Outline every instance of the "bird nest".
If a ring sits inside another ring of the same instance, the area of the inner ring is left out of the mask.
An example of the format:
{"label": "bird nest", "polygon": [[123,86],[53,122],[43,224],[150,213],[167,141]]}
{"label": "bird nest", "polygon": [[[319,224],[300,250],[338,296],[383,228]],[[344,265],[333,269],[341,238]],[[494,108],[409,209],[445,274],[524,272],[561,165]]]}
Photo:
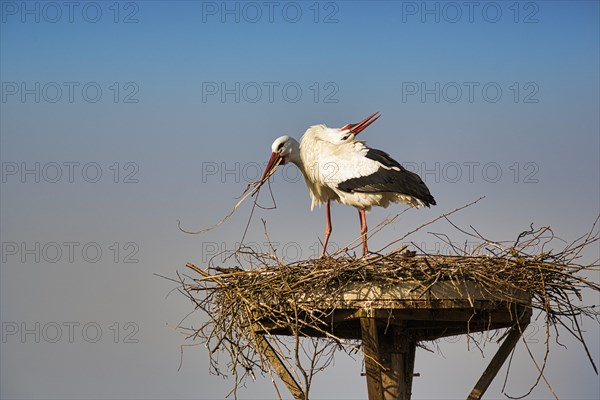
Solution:
{"label": "bird nest", "polygon": [[[409,288],[402,292],[414,302],[402,306],[409,307],[417,300],[435,300],[431,289],[442,284],[463,293],[466,284],[474,285],[480,294],[507,309],[517,304],[530,313],[538,311],[544,316],[547,339],[562,327],[579,341],[592,365],[596,369],[581,329],[581,320],[587,317],[598,320],[598,305],[583,303],[583,296],[600,290],[600,285],[591,279],[599,271],[597,260],[587,264],[580,264],[581,252],[599,239],[597,219],[589,233],[559,251],[546,250],[554,238],[551,228],[532,229],[522,233],[511,244],[486,240],[473,229],[469,234],[480,239],[480,245],[468,252],[456,249],[457,255],[419,254],[406,244],[388,253],[359,259],[347,253],[329,257],[286,263],[277,254],[276,249],[268,253],[261,253],[242,247],[230,254],[238,265],[227,267],[211,263],[203,269],[190,263],[186,265],[194,274],[177,274],[178,290],[191,300],[195,311],[201,310],[205,320],[197,326],[180,327],[187,337],[206,346],[210,359],[210,369],[215,374],[234,377],[232,395],[236,395],[239,385],[257,372],[273,376],[261,338],[268,337],[271,347],[308,394],[314,375],[330,365],[337,350],[353,355],[360,351],[360,342],[347,335],[337,334],[328,321],[337,310],[349,307],[347,294],[359,287],[376,287],[383,291],[401,287]],[[543,374],[548,348],[542,362],[536,362],[539,374],[529,393],[542,378],[552,390]],[[482,304],[467,296],[468,304],[460,305],[477,313]],[[482,338],[472,340],[495,340],[502,336],[502,331]],[[277,394],[282,397],[276,382],[272,378]],[[466,234],[446,218],[453,227]],[[276,336],[274,332],[286,332]]]}

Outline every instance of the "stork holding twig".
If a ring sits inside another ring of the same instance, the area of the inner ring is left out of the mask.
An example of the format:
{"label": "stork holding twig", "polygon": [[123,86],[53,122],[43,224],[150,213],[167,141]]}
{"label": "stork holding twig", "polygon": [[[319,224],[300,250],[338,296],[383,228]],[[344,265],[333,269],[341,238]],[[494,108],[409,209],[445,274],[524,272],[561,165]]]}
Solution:
{"label": "stork holding twig", "polygon": [[341,128],[329,128],[324,125],[311,126],[304,134],[299,142],[288,136],[281,136],[273,142],[271,155],[261,181],[272,174],[278,165],[290,162],[296,165],[302,173],[312,199],[311,210],[317,205],[326,203],[326,228],[321,257],[325,256],[327,246],[332,230],[330,211],[331,200],[357,208],[360,217],[363,257],[368,255],[366,212],[373,206],[387,207],[390,203],[402,203],[417,208],[424,206],[437,205],[434,198],[425,184],[417,174],[407,170],[385,152],[367,147],[364,141],[355,140],[356,136],[380,117],[380,113],[374,113],[357,124],[348,124]]}

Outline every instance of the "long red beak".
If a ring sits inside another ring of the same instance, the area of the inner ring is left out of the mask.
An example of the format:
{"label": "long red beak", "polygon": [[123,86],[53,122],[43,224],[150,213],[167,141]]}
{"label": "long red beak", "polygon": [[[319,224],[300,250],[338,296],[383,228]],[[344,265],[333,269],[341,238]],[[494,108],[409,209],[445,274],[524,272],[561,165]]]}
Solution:
{"label": "long red beak", "polygon": [[263,182],[268,175],[269,175],[270,171],[278,166],[281,159],[281,157],[277,152],[273,152],[271,155],[263,174],[263,175],[260,182]]}
{"label": "long red beak", "polygon": [[348,124],[341,128],[342,131],[347,130],[352,134],[357,135],[378,119],[382,115],[378,112],[375,112],[368,117],[361,121],[357,123],[353,124]]}

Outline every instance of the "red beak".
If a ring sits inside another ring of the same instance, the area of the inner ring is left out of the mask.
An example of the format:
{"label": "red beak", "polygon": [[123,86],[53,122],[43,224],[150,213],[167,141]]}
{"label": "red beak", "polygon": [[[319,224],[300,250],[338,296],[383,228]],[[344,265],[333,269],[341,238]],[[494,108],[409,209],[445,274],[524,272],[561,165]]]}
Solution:
{"label": "red beak", "polygon": [[378,119],[382,115],[378,112],[376,112],[371,115],[363,120],[357,123],[353,124],[348,124],[341,128],[341,130],[348,130],[351,134],[357,135]]}
{"label": "red beak", "polygon": [[263,174],[263,175],[260,182],[264,181],[265,177],[267,177],[270,171],[278,165],[281,158],[281,157],[277,152],[273,152],[271,155]]}

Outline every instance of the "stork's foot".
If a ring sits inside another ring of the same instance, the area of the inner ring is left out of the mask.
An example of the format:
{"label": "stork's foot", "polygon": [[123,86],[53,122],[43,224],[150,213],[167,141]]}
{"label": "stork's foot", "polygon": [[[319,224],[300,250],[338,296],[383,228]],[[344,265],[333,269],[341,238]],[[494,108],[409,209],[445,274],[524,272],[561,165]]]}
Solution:
{"label": "stork's foot", "polygon": [[319,257],[321,259],[328,258],[332,258],[332,255],[328,254],[324,249]]}

